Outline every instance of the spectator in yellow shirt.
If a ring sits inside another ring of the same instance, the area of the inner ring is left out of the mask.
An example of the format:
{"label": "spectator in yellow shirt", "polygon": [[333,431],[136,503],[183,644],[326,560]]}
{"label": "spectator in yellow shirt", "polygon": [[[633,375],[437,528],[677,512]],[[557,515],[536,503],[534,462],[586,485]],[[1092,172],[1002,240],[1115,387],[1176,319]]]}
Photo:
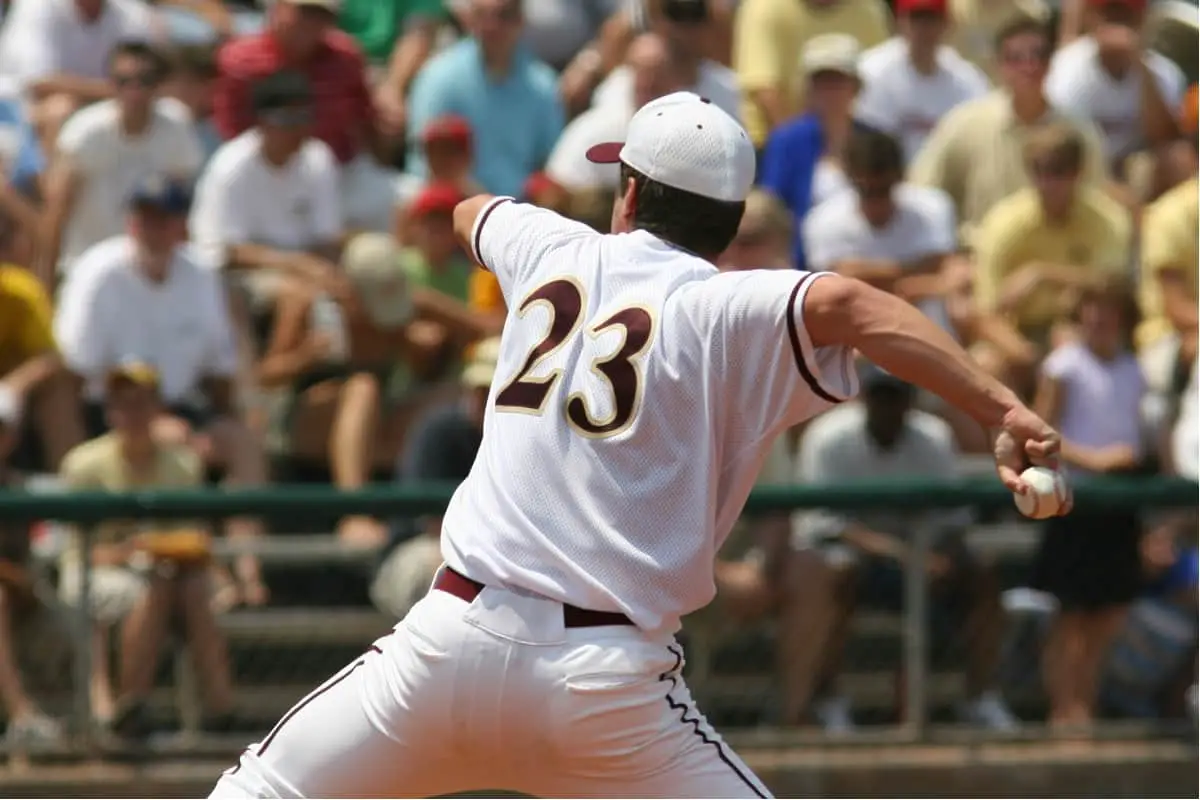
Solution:
{"label": "spectator in yellow shirt", "polygon": [[890,16],[885,3],[880,0],[742,0],[735,18],[733,52],[733,66],[738,75],[744,95],[743,121],[757,148],[763,147],[769,131],[803,108],[803,76],[797,71],[798,60],[807,42],[815,36],[832,33],[842,33],[854,36],[863,50],[885,41],[890,34]]}
{"label": "spectator in yellow shirt", "polygon": [[35,454],[21,452],[19,460],[24,467],[39,466],[55,470],[63,456],[83,438],[82,422],[77,388],[63,366],[52,334],[50,301],[41,283],[28,270],[5,261],[6,250],[14,234],[12,229],[5,230],[5,220],[0,219],[0,385],[13,394],[19,407],[28,409],[43,451],[44,463],[39,465]]}
{"label": "spectator in yellow shirt", "polygon": [[1190,361],[1196,351],[1197,317],[1197,265],[1198,259],[1197,232],[1200,221],[1197,177],[1193,178],[1169,191],[1147,208],[1144,214],[1141,242],[1141,268],[1140,299],[1145,321],[1138,333],[1139,344],[1146,346],[1173,332],[1180,336],[1181,359]]}
{"label": "spectator in yellow shirt", "polygon": [[[232,685],[226,643],[212,611],[208,537],[202,525],[144,520],[110,520],[96,526],[86,540],[77,530],[60,559],[60,595],[68,606],[78,607],[84,596],[83,570],[85,558],[91,566],[87,589],[88,611],[92,621],[92,713],[101,721],[111,721],[115,733],[135,738],[147,733],[145,699],[152,689],[163,648],[173,619],[180,621],[201,679],[205,681],[214,729],[227,729],[233,704]],[[63,460],[60,477],[70,491],[124,492],[151,489],[195,488],[203,482],[203,465],[195,453],[185,445],[157,441],[151,428],[162,407],[158,370],[146,363],[130,361],[116,366],[106,377],[106,418],[111,431],[74,448]],[[120,692],[115,699],[109,671],[109,632],[115,627],[121,629]],[[150,547],[151,539],[162,543],[170,538],[177,544],[170,550]]]}
{"label": "spectator in yellow shirt", "polygon": [[[962,236],[968,240],[985,214],[999,201],[1030,184],[1024,165],[1023,146],[1030,134],[1046,124],[1068,119],[1051,105],[1043,91],[1053,45],[1050,28],[1044,19],[1019,13],[1010,17],[995,33],[994,48],[1000,88],[958,106],[942,117],[909,167],[909,181],[945,190],[954,202]],[[1089,181],[1101,182],[1107,171],[1099,129],[1089,122],[1074,121],[1084,134],[1085,150],[1084,177]]]}
{"label": "spectator in yellow shirt", "polygon": [[1188,94],[1180,126],[1190,148],[1190,178],[1167,192],[1145,209],[1142,219],[1140,301],[1144,321],[1138,332],[1138,347],[1145,348],[1175,333],[1179,340],[1178,362],[1182,364],[1191,364],[1197,351],[1197,267],[1198,259],[1197,232],[1200,221],[1197,174],[1197,88],[1193,85]]}
{"label": "spectator in yellow shirt", "polygon": [[975,244],[978,263],[976,297],[981,310],[995,310],[1010,317],[1024,336],[1044,349],[1052,343],[1052,332],[1059,331],[1066,311],[1080,286],[1099,272],[1125,270],[1129,264],[1133,224],[1127,211],[1100,190],[1080,183],[1085,159],[1085,141],[1075,125],[1058,121],[1031,135],[1025,149],[1025,163],[1034,184],[999,202],[982,220]]}

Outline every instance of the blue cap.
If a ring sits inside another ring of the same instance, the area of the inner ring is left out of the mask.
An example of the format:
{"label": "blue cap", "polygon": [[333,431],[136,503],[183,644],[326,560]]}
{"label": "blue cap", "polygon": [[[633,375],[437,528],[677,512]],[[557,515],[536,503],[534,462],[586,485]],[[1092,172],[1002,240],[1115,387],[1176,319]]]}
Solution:
{"label": "blue cap", "polygon": [[171,214],[186,214],[190,209],[192,198],[190,188],[183,182],[159,175],[141,177],[135,185],[129,197],[129,206],[135,207],[151,208]]}

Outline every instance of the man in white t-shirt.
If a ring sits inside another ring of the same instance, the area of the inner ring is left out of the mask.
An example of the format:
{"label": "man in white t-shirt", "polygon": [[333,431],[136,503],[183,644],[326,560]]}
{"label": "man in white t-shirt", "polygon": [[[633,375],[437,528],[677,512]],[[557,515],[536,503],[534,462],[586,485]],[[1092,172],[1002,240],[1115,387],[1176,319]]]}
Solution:
{"label": "man in white t-shirt", "polygon": [[299,72],[279,71],[258,82],[251,90],[257,125],[222,146],[213,155],[198,185],[190,223],[191,239],[212,268],[233,270],[245,281],[255,313],[268,313],[283,281],[291,278],[326,291],[343,292],[348,290],[337,265],[343,225],[338,186],[339,166],[329,146],[310,135],[312,121],[311,88],[307,78]]}
{"label": "man in white t-shirt", "polygon": [[903,158],[897,138],[876,130],[857,130],[851,135],[843,161],[851,186],[811,211],[802,226],[806,263],[813,271],[835,271],[861,280],[915,302],[928,316],[949,328],[941,297],[927,295],[929,277],[940,273],[946,258],[957,250],[957,232],[952,200],[939,189],[902,183]]}
{"label": "man in white t-shirt", "polygon": [[1186,86],[1186,79],[1178,67],[1166,57],[1145,48],[1141,32],[1147,0],[1088,0],[1090,32],[1055,52],[1046,81],[1046,93],[1054,105],[1077,116],[1093,120],[1104,135],[1107,156],[1116,165],[1143,146],[1155,147],[1168,144],[1177,134],[1177,122]]}
{"label": "man in white t-shirt", "polygon": [[[897,612],[903,609],[904,571],[913,554],[914,538],[922,527],[933,537],[925,562],[932,588],[934,631],[959,635],[967,649],[966,698],[959,711],[964,721],[999,730],[1011,729],[1016,722],[993,687],[1003,621],[998,580],[969,553],[962,536],[972,519],[968,508],[901,512],[886,509],[833,512],[824,509],[793,514],[792,543],[796,550],[822,553],[832,568],[852,579],[856,589],[830,582],[843,615],[848,615],[859,602]],[[958,476],[958,458],[951,429],[943,420],[914,408],[915,388],[869,363],[860,368],[861,399],[842,405],[815,419],[801,435],[795,475],[798,483],[836,485],[855,480],[915,479],[948,480]],[[832,693],[835,674],[822,675],[827,695],[815,704],[816,715],[828,725],[836,719],[840,728],[850,724],[849,701]],[[832,651],[844,647],[845,636],[832,635],[823,641]],[[826,652],[823,661],[828,665],[840,663],[840,652]],[[937,623],[957,622],[950,631]],[[830,598],[812,598],[819,605]],[[833,628],[844,628],[844,619]]]}
{"label": "man in white t-shirt", "polygon": [[19,0],[12,7],[0,33],[0,75],[14,76],[30,105],[31,115],[45,148],[49,150],[65,120],[81,106],[113,96],[107,69],[110,52],[122,41],[150,40],[156,34],[152,10],[141,0]]}
{"label": "man in white t-shirt", "polygon": [[861,57],[859,71],[863,86],[858,102],[856,117],[866,123],[899,137],[903,145],[906,162],[912,159],[942,116],[958,105],[986,94],[990,86],[985,74],[943,42],[950,24],[947,0],[896,0],[896,10],[902,35],[866,51]]}
{"label": "man in white t-shirt", "polygon": [[[153,48],[141,42],[119,43],[109,61],[109,80],[116,94],[77,113],[60,132],[47,179],[46,214],[51,229],[47,269],[56,266],[59,276],[68,273],[82,252],[93,245],[120,233],[125,225],[122,210],[133,186],[146,174],[159,173],[190,182],[202,161],[202,149],[198,138],[174,101],[158,97],[158,88],[166,72],[166,62]],[[49,284],[55,277],[48,275],[43,277]]]}
{"label": "man in white t-shirt", "polygon": [[[88,249],[63,287],[54,320],[55,335],[67,367],[84,382],[85,413],[92,436],[104,433],[108,426],[104,418],[105,376],[129,359],[147,363],[157,370],[166,413],[157,423],[156,434],[189,442],[208,460],[224,467],[230,483],[243,486],[262,484],[267,476],[263,448],[236,415],[233,381],[237,366],[237,354],[225,294],[218,275],[199,262],[193,249],[186,244],[190,192],[185,184],[162,175],[150,175],[135,184],[128,201],[128,233],[112,237]],[[253,558],[241,558],[237,566],[242,598],[253,605],[266,601],[256,562]],[[258,536],[261,532],[256,522],[231,519],[228,524],[231,536]]]}
{"label": "man in white t-shirt", "polygon": [[[702,32],[711,21],[711,11],[708,0],[671,0],[652,10],[650,30],[660,35],[666,43],[671,59],[676,65],[679,85],[696,94],[709,100],[735,119],[740,119],[741,93],[735,73],[727,67],[705,56],[705,40]],[[592,99],[592,107],[610,104],[626,106],[636,80],[632,68],[626,65],[614,69],[596,89]]]}
{"label": "man in white t-shirt", "polygon": [[680,69],[672,62],[671,51],[662,37],[653,33],[640,34],[630,46],[625,64],[632,74],[632,81],[626,88],[630,91],[623,104],[613,102],[591,107],[566,126],[549,159],[545,170],[548,176],[565,188],[572,191],[616,188],[620,172],[614,165],[593,163],[586,158],[586,150],[597,141],[621,140],[635,111],[652,100],[680,89]]}

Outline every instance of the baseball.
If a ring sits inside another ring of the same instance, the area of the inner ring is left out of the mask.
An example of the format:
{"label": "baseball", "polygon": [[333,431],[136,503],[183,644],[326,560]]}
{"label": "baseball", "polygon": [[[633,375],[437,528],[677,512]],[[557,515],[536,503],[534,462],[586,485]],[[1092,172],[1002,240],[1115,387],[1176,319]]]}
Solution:
{"label": "baseball", "polygon": [[1059,513],[1068,498],[1068,492],[1065,480],[1060,472],[1044,467],[1033,466],[1023,471],[1020,477],[1033,490],[1026,495],[1014,494],[1015,505],[1024,516],[1034,519],[1043,519],[1052,517]]}

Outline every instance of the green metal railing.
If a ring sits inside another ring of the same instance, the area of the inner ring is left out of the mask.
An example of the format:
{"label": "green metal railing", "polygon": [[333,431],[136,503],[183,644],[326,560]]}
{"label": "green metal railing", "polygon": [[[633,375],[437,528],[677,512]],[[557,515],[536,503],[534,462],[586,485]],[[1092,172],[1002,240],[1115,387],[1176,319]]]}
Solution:
{"label": "green metal railing", "polygon": [[[96,492],[74,493],[13,491],[0,492],[0,522],[18,520],[50,520],[82,524],[86,540],[90,524],[108,519],[185,518],[214,520],[232,516],[258,516],[270,518],[336,517],[351,514],[400,516],[443,511],[453,492],[453,484],[429,484],[408,486],[379,485],[348,493],[329,486],[285,485],[243,490],[202,489],[136,492],[119,494]],[[831,485],[766,487],[755,490],[744,507],[747,514],[808,508],[912,510],[969,506],[981,510],[1012,509],[1012,495],[992,477],[976,477],[945,481],[917,480],[866,481]],[[911,713],[903,728],[915,740],[925,736],[926,621],[927,593],[925,563],[932,532],[918,528],[913,531],[913,557],[906,563],[904,657],[906,706]],[[1075,487],[1076,508],[1197,508],[1200,489],[1196,482],[1158,477],[1139,478],[1096,478]],[[89,600],[90,569],[84,569],[80,594],[84,600],[75,614],[78,651],[74,660],[76,741],[79,749],[86,752],[96,743],[90,726],[89,661],[91,622]]]}
{"label": "green metal railing", "polygon": [[[295,485],[241,490],[209,489],[111,493],[54,493],[0,492],[0,520],[54,520],[83,523],[122,518],[218,518],[238,515],[271,516],[317,513],[327,515],[364,514],[389,515],[419,514],[443,510],[455,487],[444,483],[409,486],[379,485],[348,493],[332,487]],[[851,509],[880,508],[903,510],[968,506],[988,510],[1011,507],[1013,497],[993,478],[973,478],[942,481],[923,480],[850,482],[827,486],[817,485],[760,488],[753,492],[744,509],[749,513],[809,508]],[[1198,484],[1181,479],[1149,478],[1097,478],[1080,484],[1075,490],[1076,507],[1103,508],[1158,507],[1185,507],[1197,505]]]}

